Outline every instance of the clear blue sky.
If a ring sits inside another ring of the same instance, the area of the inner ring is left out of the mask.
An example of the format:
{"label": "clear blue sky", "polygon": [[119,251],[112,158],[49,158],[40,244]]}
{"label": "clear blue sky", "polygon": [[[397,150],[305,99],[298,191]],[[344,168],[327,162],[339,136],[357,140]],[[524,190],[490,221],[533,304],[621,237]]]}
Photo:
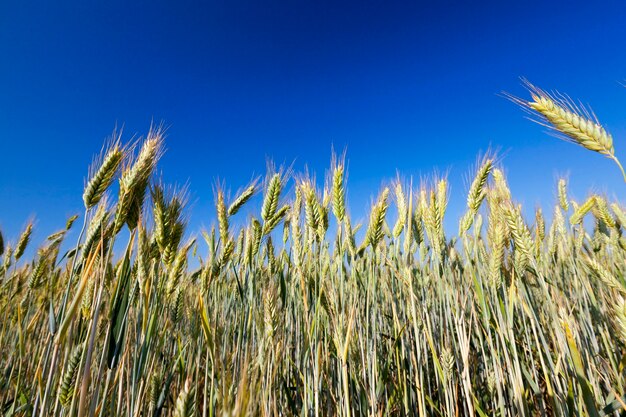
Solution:
{"label": "clear blue sky", "polygon": [[521,110],[498,95],[502,90],[524,95],[518,76],[524,76],[545,89],[555,88],[590,104],[614,135],[618,155],[626,160],[626,88],[620,85],[626,78],[626,8],[623,1],[602,2],[466,1],[391,2],[353,1],[170,1],[133,2],[109,1],[49,2],[7,0],[0,2],[0,225],[5,235],[14,239],[30,216],[37,217],[37,241],[61,226],[69,215],[82,212],[81,194],[88,165],[116,124],[123,124],[126,138],[145,133],[152,119],[168,126],[167,151],[159,166],[167,183],[189,183],[192,205],[191,227],[211,224],[214,179],[223,178],[234,191],[265,170],[266,156],[299,170],[306,165],[321,176],[329,161],[331,145],[340,150],[347,146],[349,165],[349,196],[353,213],[361,216],[383,181],[392,179],[397,171],[407,177],[447,171],[452,185],[451,217],[456,222],[465,200],[467,176],[478,154],[490,147],[501,149],[514,196],[529,207],[553,202],[555,178],[568,172],[576,196],[582,199],[590,188],[623,198],[626,189],[616,168],[608,160],[546,135],[542,128],[524,119]]}

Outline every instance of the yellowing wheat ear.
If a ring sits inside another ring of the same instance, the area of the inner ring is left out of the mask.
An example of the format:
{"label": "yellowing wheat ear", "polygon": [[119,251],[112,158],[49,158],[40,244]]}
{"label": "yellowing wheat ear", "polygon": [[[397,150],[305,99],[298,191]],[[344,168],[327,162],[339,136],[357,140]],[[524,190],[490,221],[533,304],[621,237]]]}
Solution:
{"label": "yellowing wheat ear", "polygon": [[587,149],[601,154],[613,160],[619,167],[626,183],[626,173],[615,155],[612,136],[600,123],[592,112],[578,106],[568,99],[558,94],[549,94],[524,79],[524,83],[531,95],[531,101],[508,96],[515,102],[538,116],[537,122],[557,132],[556,136],[563,139],[577,144]]}

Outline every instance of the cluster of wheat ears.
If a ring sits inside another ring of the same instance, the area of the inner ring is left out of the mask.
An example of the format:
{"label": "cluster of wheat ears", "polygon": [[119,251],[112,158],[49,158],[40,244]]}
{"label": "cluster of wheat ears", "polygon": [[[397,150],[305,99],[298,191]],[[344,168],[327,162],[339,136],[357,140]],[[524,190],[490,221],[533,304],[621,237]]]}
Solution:
{"label": "cluster of wheat ears", "polygon": [[[482,157],[469,187],[467,206],[455,237],[447,235],[443,225],[449,193],[446,178],[425,182],[417,188],[398,180],[382,190],[363,227],[352,222],[346,204],[346,172],[344,158],[333,158],[325,186],[320,189],[312,178],[274,171],[262,181],[254,181],[232,198],[222,185],[215,189],[216,226],[197,240],[186,237],[185,192],[157,184],[151,179],[162,149],[162,130],[152,129],[134,150],[114,138],[93,164],[84,192],[85,215],[70,217],[64,229],[48,237],[29,261],[22,259],[31,237],[32,223],[12,245],[0,238],[0,414],[7,416],[174,416],[313,415],[372,416],[403,415],[558,416],[613,415],[625,409],[626,298],[626,209],[596,193],[580,203],[569,198],[565,179],[558,182],[558,200],[547,222],[539,208],[532,222],[524,219],[493,156]],[[531,101],[514,99],[563,137],[617,162],[611,137],[596,119],[570,102],[530,86]],[[239,210],[259,193],[260,212],[247,218]],[[76,243],[62,243],[76,220],[83,225]]]}

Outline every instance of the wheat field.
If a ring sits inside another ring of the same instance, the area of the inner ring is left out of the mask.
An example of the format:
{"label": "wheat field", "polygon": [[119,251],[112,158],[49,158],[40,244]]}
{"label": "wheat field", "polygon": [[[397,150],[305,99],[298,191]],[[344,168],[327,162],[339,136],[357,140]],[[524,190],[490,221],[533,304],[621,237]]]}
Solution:
{"label": "wheat field", "polygon": [[[500,162],[494,154],[481,157],[469,187],[465,213],[458,221],[458,231],[443,230],[449,193],[446,177],[415,183],[397,180],[382,188],[364,224],[353,224],[346,199],[347,177],[345,157],[333,156],[324,185],[309,176],[278,169],[232,193],[224,183],[215,188],[215,228],[199,233],[187,229],[185,191],[156,182],[153,176],[163,148],[163,131],[153,127],[138,144],[126,144],[115,134],[90,167],[83,196],[85,212],[68,219],[64,227],[31,250],[32,222],[11,242],[0,236],[0,413],[5,416],[413,416],[613,416],[626,409],[625,385],[626,345],[626,208],[597,193],[580,202],[570,198],[564,178],[557,185],[558,200],[546,217],[540,209],[528,220],[511,194]],[[611,135],[588,113],[529,84],[531,100],[512,98],[562,138],[607,157],[619,166]],[[81,231],[71,241],[64,239],[71,228]],[[243,208],[259,207],[246,217]]]}

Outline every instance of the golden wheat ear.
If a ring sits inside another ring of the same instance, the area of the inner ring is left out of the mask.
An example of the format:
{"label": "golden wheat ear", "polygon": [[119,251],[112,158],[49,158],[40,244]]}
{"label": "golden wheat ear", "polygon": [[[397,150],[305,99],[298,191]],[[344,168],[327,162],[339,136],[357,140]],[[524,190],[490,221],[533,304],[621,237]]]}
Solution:
{"label": "golden wheat ear", "polygon": [[626,172],[615,155],[612,135],[602,126],[593,112],[575,104],[572,100],[558,93],[548,93],[523,79],[524,84],[531,96],[531,100],[529,101],[507,94],[505,96],[537,117],[534,121],[552,130],[557,137],[579,145],[589,150],[602,154],[615,162],[618,166],[626,183]]}

